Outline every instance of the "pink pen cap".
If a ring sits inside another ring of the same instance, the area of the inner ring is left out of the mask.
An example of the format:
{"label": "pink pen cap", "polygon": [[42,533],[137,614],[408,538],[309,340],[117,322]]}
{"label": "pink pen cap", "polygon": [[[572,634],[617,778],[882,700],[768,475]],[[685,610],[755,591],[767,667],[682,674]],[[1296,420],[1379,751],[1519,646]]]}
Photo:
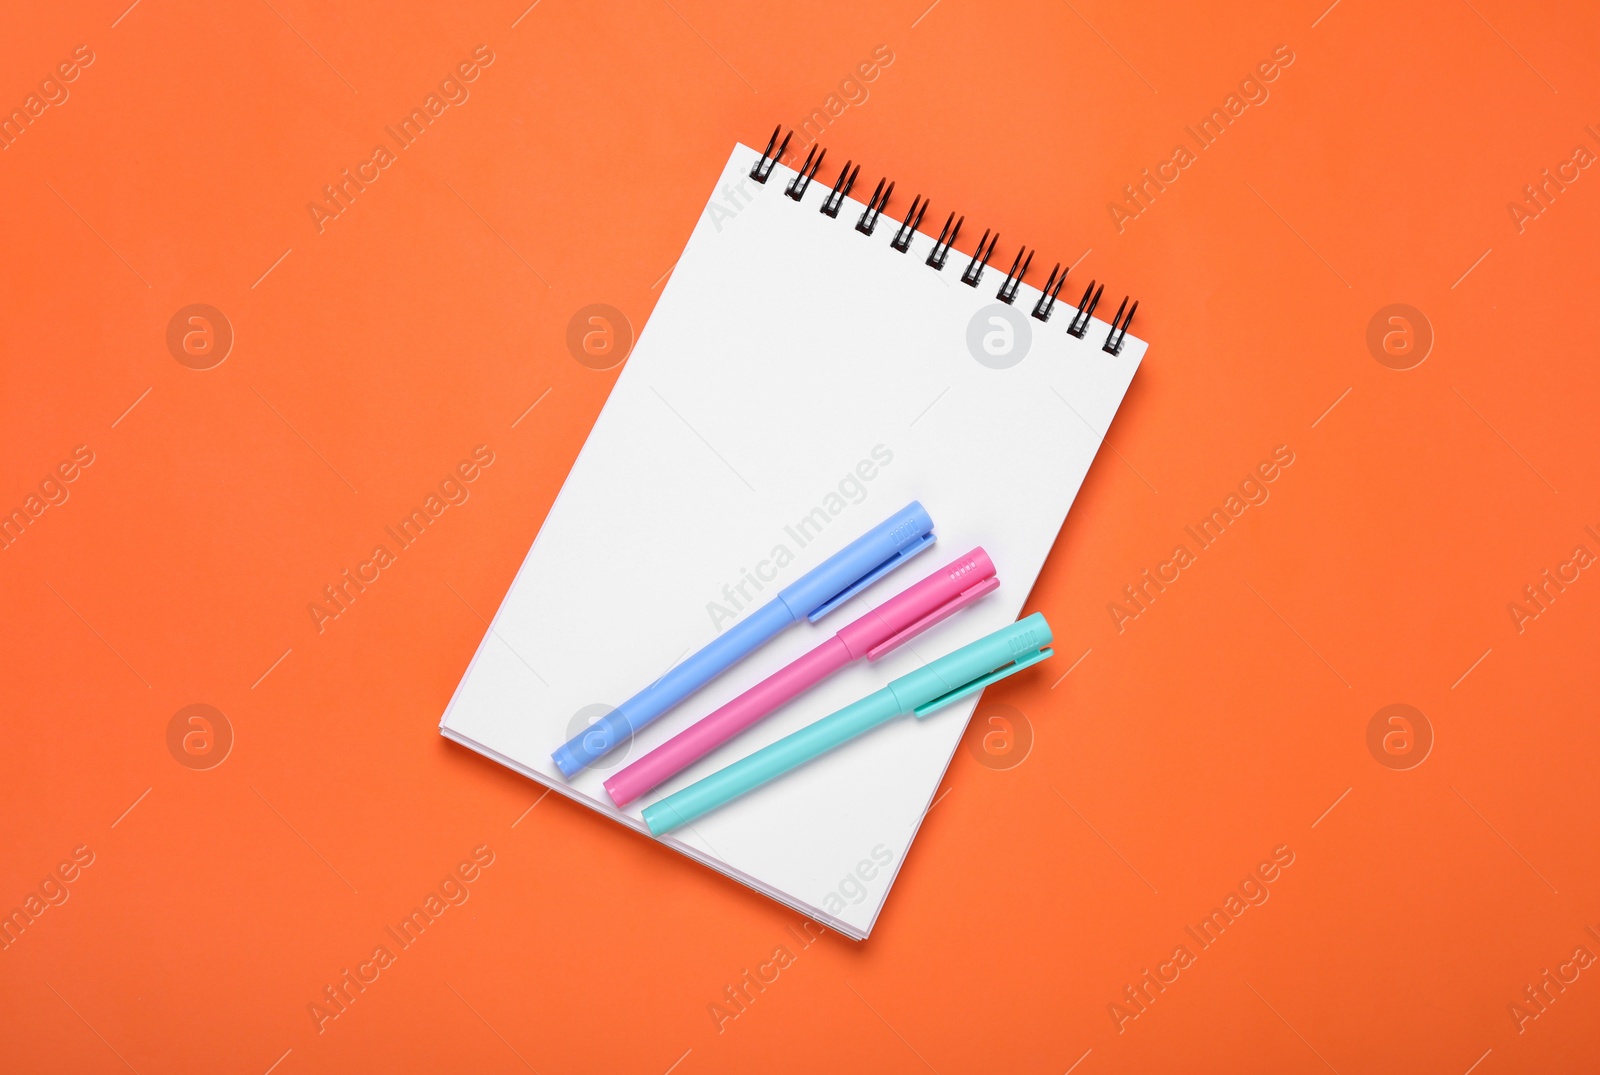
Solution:
{"label": "pink pen cap", "polygon": [[980,546],[930,575],[841,629],[836,636],[848,648],[852,661],[864,656],[873,661],[997,588],[999,584],[993,564],[985,550]]}
{"label": "pink pen cap", "polygon": [[999,587],[993,562],[979,546],[842,628],[837,634],[606,780],[603,785],[615,803],[622,807],[672,777],[852,661],[864,658],[874,661]]}

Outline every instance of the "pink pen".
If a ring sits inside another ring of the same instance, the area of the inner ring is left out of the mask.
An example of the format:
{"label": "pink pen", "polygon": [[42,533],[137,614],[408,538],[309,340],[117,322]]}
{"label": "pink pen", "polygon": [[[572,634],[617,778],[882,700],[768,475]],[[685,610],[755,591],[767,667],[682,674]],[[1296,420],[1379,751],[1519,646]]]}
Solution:
{"label": "pink pen", "polygon": [[852,661],[865,657],[874,661],[999,586],[994,567],[987,553],[979,546],[843,628],[834,636],[603,782],[605,788],[619,808],[643,795]]}

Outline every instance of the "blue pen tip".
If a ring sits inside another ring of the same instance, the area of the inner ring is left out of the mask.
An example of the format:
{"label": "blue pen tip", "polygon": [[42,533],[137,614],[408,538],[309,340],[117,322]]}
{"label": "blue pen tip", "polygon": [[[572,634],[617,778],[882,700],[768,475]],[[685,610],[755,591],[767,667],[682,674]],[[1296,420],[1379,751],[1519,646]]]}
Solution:
{"label": "blue pen tip", "polygon": [[562,774],[569,779],[586,767],[587,762],[574,754],[569,745],[565,744],[552,753],[551,757]]}

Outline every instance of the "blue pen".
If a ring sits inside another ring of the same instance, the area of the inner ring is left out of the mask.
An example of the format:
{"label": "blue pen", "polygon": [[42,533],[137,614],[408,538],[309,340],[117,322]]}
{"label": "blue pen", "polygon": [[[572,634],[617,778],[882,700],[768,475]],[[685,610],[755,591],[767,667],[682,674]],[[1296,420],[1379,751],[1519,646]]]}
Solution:
{"label": "blue pen", "polygon": [[935,542],[932,520],[919,502],[914,501],[833,556],[643,690],[553,752],[552,757],[560,771],[570,779],[801,618],[815,622]]}
{"label": "blue pen", "polygon": [[1051,656],[1052,631],[1042,614],[1035,613],[890,682],[886,687],[779,740],[642,810],[642,815],[654,836],[668,833],[909,711],[920,718]]}

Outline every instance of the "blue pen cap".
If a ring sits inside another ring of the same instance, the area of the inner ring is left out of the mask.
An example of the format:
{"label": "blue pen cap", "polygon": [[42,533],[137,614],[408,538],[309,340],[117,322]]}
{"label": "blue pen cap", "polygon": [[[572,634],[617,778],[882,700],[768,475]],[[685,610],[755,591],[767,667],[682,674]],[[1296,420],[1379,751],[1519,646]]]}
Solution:
{"label": "blue pen cap", "polygon": [[920,502],[914,501],[780,592],[778,596],[796,618],[806,617],[813,623],[934,543],[933,522]]}
{"label": "blue pen cap", "polygon": [[1035,613],[928,664],[922,668],[892,681],[887,687],[894,695],[902,713],[913,712],[920,718],[1051,656],[1052,631],[1042,613]]}

